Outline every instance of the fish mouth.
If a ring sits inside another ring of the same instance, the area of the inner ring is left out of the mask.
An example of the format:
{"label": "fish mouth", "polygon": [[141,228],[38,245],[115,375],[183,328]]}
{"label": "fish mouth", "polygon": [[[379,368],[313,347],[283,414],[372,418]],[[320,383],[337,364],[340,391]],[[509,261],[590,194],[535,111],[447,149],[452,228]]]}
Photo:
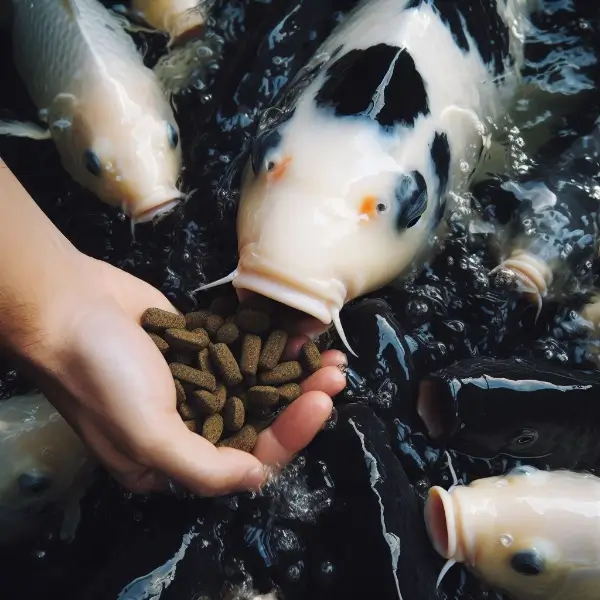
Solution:
{"label": "fish mouth", "polygon": [[446,559],[457,559],[458,544],[457,535],[457,525],[455,515],[455,508],[451,494],[440,486],[434,486],[429,490],[429,494],[424,507],[424,513],[426,529],[430,540],[436,552]]}
{"label": "fish mouth", "polygon": [[259,294],[314,317],[324,324],[334,323],[341,340],[350,353],[357,356],[350,346],[343,330],[339,316],[346,299],[346,288],[339,280],[328,281],[326,287],[329,293],[324,295],[322,289],[316,289],[307,281],[295,278],[282,271],[264,267],[259,270],[248,266],[241,258],[236,275],[232,282],[235,288],[248,290]]}
{"label": "fish mouth", "polygon": [[151,198],[143,202],[143,205],[133,210],[129,210],[125,209],[124,211],[131,219],[134,225],[153,221],[159,217],[164,217],[175,209],[179,205],[183,198],[181,194],[177,193],[166,198],[162,197],[155,199]]}
{"label": "fish mouth", "polygon": [[346,301],[347,295],[346,285],[334,278],[322,279],[307,277],[300,277],[290,274],[291,269],[285,269],[261,258],[255,251],[255,244],[249,244],[242,248],[237,269],[225,277],[199,287],[193,293],[231,282],[234,288],[251,291],[313,317],[327,325],[333,323],[342,342],[349,352],[356,357],[359,357],[350,346],[343,330],[340,318],[340,312]]}

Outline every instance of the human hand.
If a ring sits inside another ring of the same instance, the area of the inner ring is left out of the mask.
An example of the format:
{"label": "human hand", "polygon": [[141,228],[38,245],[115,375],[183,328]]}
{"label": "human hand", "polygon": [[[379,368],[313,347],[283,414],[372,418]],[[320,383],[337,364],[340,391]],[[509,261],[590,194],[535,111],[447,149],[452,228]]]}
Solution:
{"label": "human hand", "polygon": [[[106,469],[125,487],[135,492],[165,489],[170,478],[197,494],[209,496],[257,488],[266,479],[265,465],[283,465],[312,440],[332,412],[332,397],[345,387],[345,377],[337,365],[347,364],[345,356],[339,351],[324,352],[322,360],[323,367],[301,384],[303,394],[284,411],[270,427],[261,432],[252,455],[230,448],[218,448],[186,427],[176,409],[176,394],[171,372],[163,356],[139,324],[142,313],[150,306],[178,312],[156,288],[120,270],[80,254],[75,274],[41,314],[38,330],[30,336],[31,342],[22,339],[19,353],[42,391],[74,428]],[[306,337],[291,339],[286,351],[289,358],[295,356]]]}

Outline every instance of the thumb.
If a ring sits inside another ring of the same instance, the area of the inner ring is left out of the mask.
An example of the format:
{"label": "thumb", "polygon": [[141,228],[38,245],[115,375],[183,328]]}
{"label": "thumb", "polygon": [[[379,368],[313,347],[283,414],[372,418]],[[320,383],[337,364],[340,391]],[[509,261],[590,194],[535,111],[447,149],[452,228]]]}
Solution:
{"label": "thumb", "polygon": [[213,496],[257,489],[266,478],[266,471],[262,463],[251,454],[230,448],[218,448],[201,436],[189,430],[176,414],[163,425],[161,432],[162,443],[158,445],[157,451],[152,458],[153,467],[173,479],[179,482],[191,491],[202,496]]}

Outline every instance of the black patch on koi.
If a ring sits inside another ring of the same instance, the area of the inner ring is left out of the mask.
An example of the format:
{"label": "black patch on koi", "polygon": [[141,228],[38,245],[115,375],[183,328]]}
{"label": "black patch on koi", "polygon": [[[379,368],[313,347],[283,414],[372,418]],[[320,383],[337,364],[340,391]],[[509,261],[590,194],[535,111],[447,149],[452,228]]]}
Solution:
{"label": "black patch on koi", "polygon": [[437,12],[451,33],[459,47],[465,52],[469,52],[469,42],[467,36],[471,37],[484,63],[492,68],[494,75],[498,76],[502,75],[505,69],[505,61],[514,62],[509,52],[509,28],[497,11],[498,0],[426,0]]}
{"label": "black patch on koi", "polygon": [[259,174],[265,165],[264,164],[267,154],[281,143],[281,135],[276,127],[275,129],[270,129],[260,133],[254,141],[251,150],[251,162],[253,171],[255,175]]}
{"label": "black patch on koi", "polygon": [[398,215],[396,221],[396,226],[399,231],[403,231],[415,225],[426,210],[428,200],[426,183],[423,175],[416,170],[399,176],[396,188],[396,199],[399,205]]}
{"label": "black patch on koi", "polygon": [[429,115],[428,99],[424,82],[414,63],[412,56],[405,49],[381,43],[365,49],[349,51],[327,68],[325,81],[315,97],[315,102],[319,108],[334,109],[335,115],[340,117],[365,116],[376,121],[384,128],[392,127],[399,124],[413,125],[419,114]]}
{"label": "black patch on koi", "polygon": [[405,10],[407,10],[419,7],[421,4],[423,0],[409,0],[405,8]]}
{"label": "black patch on koi", "polygon": [[438,195],[439,199],[438,218],[441,219],[445,211],[447,187],[450,173],[450,165],[451,159],[449,142],[446,134],[442,133],[436,132],[430,150],[432,160],[435,167],[435,171],[439,182]]}

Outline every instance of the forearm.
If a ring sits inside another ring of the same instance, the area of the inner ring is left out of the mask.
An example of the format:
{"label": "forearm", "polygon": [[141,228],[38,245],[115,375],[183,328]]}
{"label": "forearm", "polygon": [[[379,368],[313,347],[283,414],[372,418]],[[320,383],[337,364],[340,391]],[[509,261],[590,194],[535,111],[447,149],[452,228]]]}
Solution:
{"label": "forearm", "polygon": [[49,320],[52,312],[60,301],[59,297],[73,285],[79,253],[46,216],[0,158],[0,351],[10,351],[20,353],[23,348],[40,342],[45,333],[43,324]]}

